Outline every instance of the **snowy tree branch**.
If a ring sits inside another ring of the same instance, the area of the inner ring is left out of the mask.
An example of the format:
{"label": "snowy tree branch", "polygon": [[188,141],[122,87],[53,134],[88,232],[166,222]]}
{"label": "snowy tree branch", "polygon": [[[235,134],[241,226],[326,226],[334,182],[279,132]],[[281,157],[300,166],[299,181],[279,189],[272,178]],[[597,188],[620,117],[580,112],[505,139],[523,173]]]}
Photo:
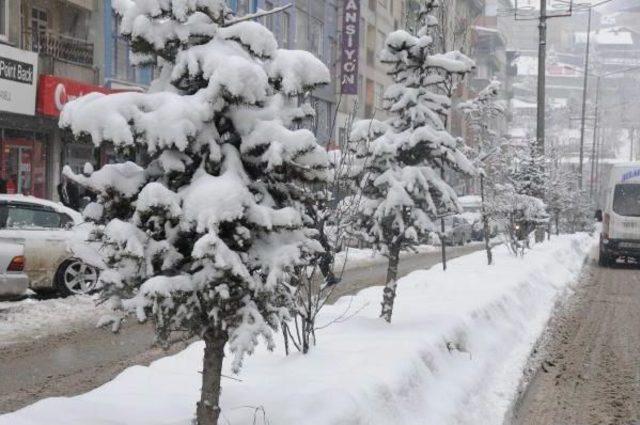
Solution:
{"label": "snowy tree branch", "polygon": [[227,27],[243,22],[257,19],[274,14],[279,13],[290,8],[293,4],[288,4],[278,7],[274,8],[270,10],[260,10],[254,13],[250,14],[237,18],[227,21],[221,26]]}

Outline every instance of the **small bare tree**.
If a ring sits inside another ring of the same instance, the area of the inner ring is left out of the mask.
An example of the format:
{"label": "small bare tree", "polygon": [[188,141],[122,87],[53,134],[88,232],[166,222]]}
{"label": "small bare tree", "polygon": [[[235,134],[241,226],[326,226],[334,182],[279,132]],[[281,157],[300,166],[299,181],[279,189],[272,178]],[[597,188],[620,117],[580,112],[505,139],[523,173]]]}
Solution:
{"label": "small bare tree", "polygon": [[495,159],[502,151],[500,135],[491,128],[491,122],[504,114],[504,107],[499,98],[500,81],[494,80],[473,99],[459,104],[459,109],[463,111],[470,127],[474,134],[473,159],[476,166],[480,171],[481,217],[483,228],[483,234],[488,265],[492,265],[493,257],[490,240],[491,236],[491,229],[490,222],[494,220],[493,215],[493,209],[487,199],[490,194],[495,194],[494,190],[486,190],[488,185],[493,189],[499,178],[500,174],[495,166]]}

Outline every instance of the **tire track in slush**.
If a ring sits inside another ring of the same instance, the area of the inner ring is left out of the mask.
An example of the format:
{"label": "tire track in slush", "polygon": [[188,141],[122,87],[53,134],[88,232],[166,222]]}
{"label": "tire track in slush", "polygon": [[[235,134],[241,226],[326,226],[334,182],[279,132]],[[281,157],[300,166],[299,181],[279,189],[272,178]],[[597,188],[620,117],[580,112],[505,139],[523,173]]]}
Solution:
{"label": "tire track in slush", "polygon": [[587,265],[574,295],[565,307],[557,312],[533,359],[533,365],[528,384],[514,405],[514,413],[505,423],[518,425],[640,425],[640,269],[636,266],[618,264],[612,268],[601,268],[593,263]]}

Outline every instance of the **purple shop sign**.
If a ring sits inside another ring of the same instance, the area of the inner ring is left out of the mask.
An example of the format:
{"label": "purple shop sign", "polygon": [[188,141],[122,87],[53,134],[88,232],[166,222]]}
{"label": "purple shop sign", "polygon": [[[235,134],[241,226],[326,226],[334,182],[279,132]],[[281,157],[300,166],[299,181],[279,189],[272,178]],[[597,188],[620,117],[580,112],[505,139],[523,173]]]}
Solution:
{"label": "purple shop sign", "polygon": [[358,95],[358,89],[359,46],[360,0],[345,0],[342,34],[342,57],[341,64],[342,68],[341,89],[341,93],[347,95]]}

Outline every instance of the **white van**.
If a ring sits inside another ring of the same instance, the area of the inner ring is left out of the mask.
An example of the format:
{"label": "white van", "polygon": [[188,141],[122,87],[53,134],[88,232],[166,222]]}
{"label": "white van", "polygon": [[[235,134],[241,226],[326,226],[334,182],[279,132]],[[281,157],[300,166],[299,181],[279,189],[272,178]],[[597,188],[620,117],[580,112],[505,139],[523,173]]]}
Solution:
{"label": "white van", "polygon": [[600,246],[599,265],[606,267],[614,263],[618,257],[622,256],[640,259],[640,162],[615,165],[611,170],[610,178],[606,193],[606,198],[603,210],[597,211],[597,219],[602,222],[602,229],[600,237]]}

